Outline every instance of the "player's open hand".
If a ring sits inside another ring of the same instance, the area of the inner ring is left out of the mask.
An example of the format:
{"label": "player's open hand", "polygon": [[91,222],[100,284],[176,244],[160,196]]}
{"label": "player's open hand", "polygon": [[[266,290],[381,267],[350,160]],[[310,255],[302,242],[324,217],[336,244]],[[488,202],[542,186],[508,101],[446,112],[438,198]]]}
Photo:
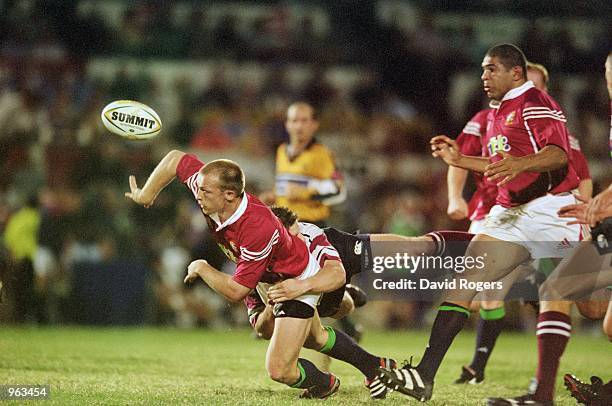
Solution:
{"label": "player's open hand", "polygon": [[146,208],[150,207],[153,203],[153,199],[146,196],[141,188],[139,188],[136,181],[135,176],[131,175],[130,174],[129,179],[130,192],[126,192],[124,195],[132,200],[136,203],[145,207]]}
{"label": "player's open hand", "polygon": [[283,281],[276,284],[269,288],[268,292],[268,298],[275,303],[282,302],[294,299],[306,293],[308,289],[303,282],[303,281],[295,279],[288,279]]}
{"label": "player's open hand", "polygon": [[559,209],[557,213],[559,217],[564,218],[573,218],[577,219],[568,223],[569,224],[587,224],[586,216],[588,199],[586,199],[579,195],[575,195],[576,199],[580,201],[580,203],[573,204],[564,206]]}
{"label": "player's open hand", "polygon": [[439,135],[434,137],[430,140],[430,144],[432,152],[432,156],[443,159],[446,164],[455,166],[460,159],[461,155],[459,147],[457,143],[453,140],[447,136],[443,135]]}
{"label": "player's open hand", "polygon": [[453,220],[461,220],[466,218],[468,214],[468,207],[467,203],[463,197],[453,198],[449,199],[449,205],[448,203],[447,213],[449,217]]}
{"label": "player's open hand", "polygon": [[206,260],[200,259],[191,262],[188,268],[186,277],[184,279],[184,283],[191,283],[195,280],[200,277],[200,272],[202,272],[203,268],[210,266]]}
{"label": "player's open hand", "polygon": [[499,186],[503,186],[518,176],[522,171],[522,164],[520,159],[511,155],[504,151],[497,152],[502,158],[501,160],[486,166],[485,169],[484,176],[488,178],[488,180],[494,182]]}
{"label": "player's open hand", "polygon": [[586,218],[588,222],[591,226],[595,226],[599,222],[612,215],[612,187],[608,187],[607,189],[600,193],[591,200],[588,204]]}

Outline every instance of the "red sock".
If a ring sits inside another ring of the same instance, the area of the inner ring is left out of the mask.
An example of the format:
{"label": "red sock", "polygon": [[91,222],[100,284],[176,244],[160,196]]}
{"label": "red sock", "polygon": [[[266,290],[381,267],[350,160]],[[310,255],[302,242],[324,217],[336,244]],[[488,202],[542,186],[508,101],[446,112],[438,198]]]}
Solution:
{"label": "red sock", "polygon": [[538,401],[552,401],[554,396],[555,383],[560,360],[571,334],[571,320],[569,316],[563,313],[553,311],[540,313],[537,326],[538,358],[537,376],[538,384],[534,399]]}

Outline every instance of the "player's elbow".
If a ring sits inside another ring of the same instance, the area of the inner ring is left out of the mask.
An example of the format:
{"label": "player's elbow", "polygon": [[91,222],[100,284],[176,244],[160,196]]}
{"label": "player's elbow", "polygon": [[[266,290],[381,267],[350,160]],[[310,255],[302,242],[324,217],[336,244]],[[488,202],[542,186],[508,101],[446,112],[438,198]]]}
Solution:
{"label": "player's elbow", "polygon": [[240,286],[238,287],[234,287],[225,293],[225,297],[230,301],[234,303],[237,303],[243,301],[245,297],[249,294],[250,290],[247,288]]}

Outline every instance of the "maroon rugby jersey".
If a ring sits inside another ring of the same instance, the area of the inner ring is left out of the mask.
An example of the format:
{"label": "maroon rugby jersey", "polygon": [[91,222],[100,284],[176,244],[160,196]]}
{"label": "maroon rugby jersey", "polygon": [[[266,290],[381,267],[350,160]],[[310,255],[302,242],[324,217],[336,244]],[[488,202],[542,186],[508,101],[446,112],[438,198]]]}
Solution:
{"label": "maroon rugby jersey", "polygon": [[[504,96],[498,109],[493,111],[483,142],[486,154],[492,163],[502,159],[498,152],[503,150],[516,157],[534,154],[546,146],[553,145],[559,147],[569,155],[570,151],[569,135],[565,124],[566,120],[558,104],[547,94],[535,88],[532,82],[529,81],[519,87],[511,90]],[[577,187],[579,182],[575,171],[571,164],[556,170],[542,173],[534,172],[522,172],[513,180],[498,188],[497,203],[505,207],[514,207],[550,193],[554,194],[568,192]]]}
{"label": "maroon rugby jersey", "polygon": [[[470,119],[456,140],[460,148],[461,153],[468,156],[482,156],[483,152],[482,139],[485,135],[487,127],[487,118],[493,109],[489,108],[480,111]],[[489,181],[480,173],[472,172],[475,179],[476,189],[468,204],[468,216],[471,221],[480,220],[484,218],[495,204],[497,193],[497,185]]]}
{"label": "maroon rugby jersey", "polygon": [[[215,240],[226,256],[238,264],[232,279],[238,283],[249,288],[254,288],[261,279],[266,277],[266,273],[271,273],[280,278],[289,278],[299,276],[305,269],[309,261],[309,252],[304,242],[297,237],[290,234],[268,207],[252,195],[245,193],[241,203],[235,213],[221,225],[210,216],[203,214]],[[187,186],[196,198],[199,184],[197,180],[199,171],[204,165],[194,154],[186,154],[179,163],[176,171],[178,179]]]}
{"label": "maroon rugby jersey", "polygon": [[571,149],[570,160],[570,164],[573,166],[580,181],[587,179],[591,179],[591,176],[587,161],[580,147],[579,141],[574,137],[570,134],[570,145]]}

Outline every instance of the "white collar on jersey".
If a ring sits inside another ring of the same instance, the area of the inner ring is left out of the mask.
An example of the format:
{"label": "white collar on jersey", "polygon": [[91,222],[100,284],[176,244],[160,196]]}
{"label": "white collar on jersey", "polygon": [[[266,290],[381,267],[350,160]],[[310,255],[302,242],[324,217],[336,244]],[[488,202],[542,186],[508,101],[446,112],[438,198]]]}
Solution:
{"label": "white collar on jersey", "polygon": [[248,198],[246,193],[244,193],[242,200],[237,209],[223,224],[221,224],[217,213],[215,213],[209,217],[217,224],[216,232],[217,232],[226,227],[232,224],[238,220],[242,216],[246,210],[248,203]]}
{"label": "white collar on jersey", "polygon": [[532,81],[527,81],[522,85],[516,88],[512,89],[505,94],[501,102],[508,100],[513,99],[521,95],[531,88],[535,87]]}
{"label": "white collar on jersey", "polygon": [[490,100],[489,105],[490,108],[494,109],[498,109],[501,103],[500,101],[494,100]]}

